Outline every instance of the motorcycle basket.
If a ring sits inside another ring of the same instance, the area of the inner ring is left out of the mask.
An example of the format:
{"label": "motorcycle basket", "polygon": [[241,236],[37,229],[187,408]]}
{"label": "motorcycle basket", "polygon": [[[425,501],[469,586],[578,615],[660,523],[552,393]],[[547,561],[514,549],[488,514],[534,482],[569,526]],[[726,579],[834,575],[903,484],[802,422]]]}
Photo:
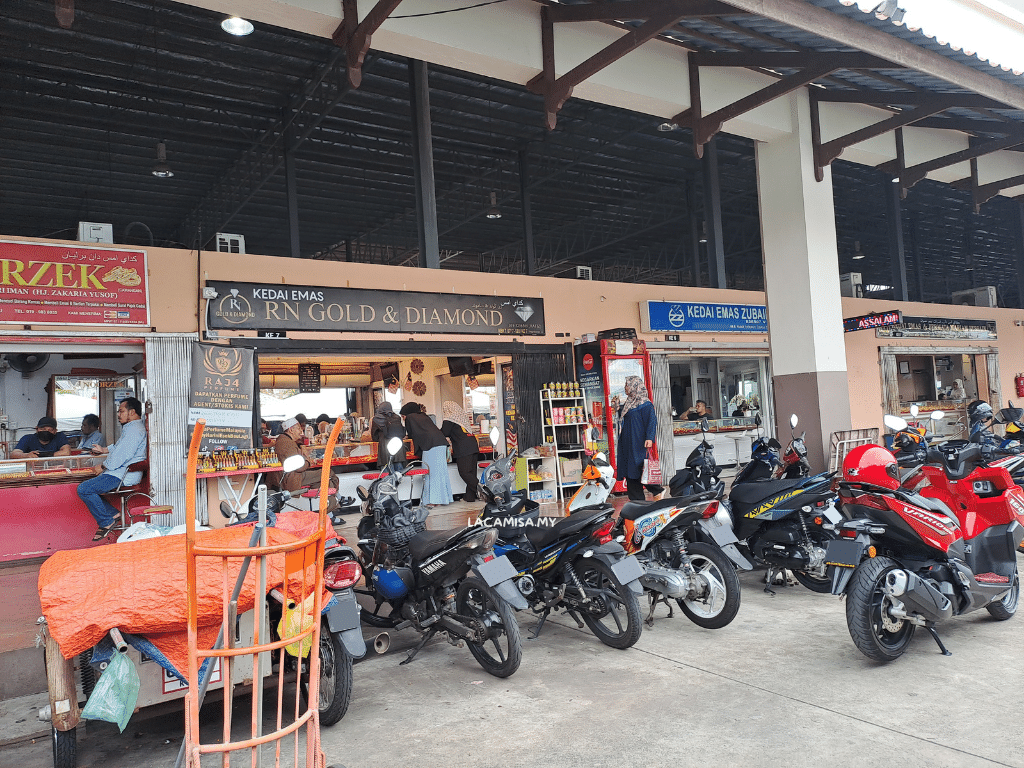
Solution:
{"label": "motorcycle basket", "polygon": [[411,525],[393,526],[378,526],[378,537],[380,541],[391,546],[404,546],[408,544],[416,534],[426,530],[426,522],[419,522]]}

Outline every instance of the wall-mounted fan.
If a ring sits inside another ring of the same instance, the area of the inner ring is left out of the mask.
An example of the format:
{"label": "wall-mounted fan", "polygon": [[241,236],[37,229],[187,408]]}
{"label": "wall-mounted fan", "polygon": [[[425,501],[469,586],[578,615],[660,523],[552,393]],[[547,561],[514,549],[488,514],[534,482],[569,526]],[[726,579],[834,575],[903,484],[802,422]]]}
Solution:
{"label": "wall-mounted fan", "polygon": [[49,358],[49,354],[34,353],[25,353],[21,354],[10,354],[6,355],[6,359],[11,368],[21,373],[23,378],[29,378],[32,373],[41,369],[47,364]]}

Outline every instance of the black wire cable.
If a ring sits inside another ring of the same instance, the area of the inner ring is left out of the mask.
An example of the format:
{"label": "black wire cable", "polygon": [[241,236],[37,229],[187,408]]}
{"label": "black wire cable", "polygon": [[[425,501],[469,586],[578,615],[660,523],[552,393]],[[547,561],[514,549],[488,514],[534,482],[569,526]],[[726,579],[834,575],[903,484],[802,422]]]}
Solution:
{"label": "black wire cable", "polygon": [[456,8],[438,11],[404,15],[395,15],[388,17],[391,19],[399,19],[423,17],[450,13],[472,9],[508,1],[506,0],[488,0],[487,2],[483,2],[472,5]]}

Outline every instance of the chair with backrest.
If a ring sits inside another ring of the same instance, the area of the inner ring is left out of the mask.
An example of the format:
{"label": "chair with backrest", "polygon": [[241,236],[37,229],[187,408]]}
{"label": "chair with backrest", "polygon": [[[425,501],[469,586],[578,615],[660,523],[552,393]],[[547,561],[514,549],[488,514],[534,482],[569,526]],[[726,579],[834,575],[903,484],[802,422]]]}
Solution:
{"label": "chair with backrest", "polygon": [[[141,472],[142,476],[137,484],[127,486],[122,478],[117,488],[102,495],[108,498],[115,507],[119,507],[119,517],[115,521],[113,532],[122,532],[136,522],[149,522],[154,514],[171,514],[173,510],[172,506],[162,505],[156,505],[152,497],[148,492],[148,460],[143,460],[129,465],[124,476],[134,472]],[[132,506],[131,502],[140,499],[145,499],[149,504]]]}

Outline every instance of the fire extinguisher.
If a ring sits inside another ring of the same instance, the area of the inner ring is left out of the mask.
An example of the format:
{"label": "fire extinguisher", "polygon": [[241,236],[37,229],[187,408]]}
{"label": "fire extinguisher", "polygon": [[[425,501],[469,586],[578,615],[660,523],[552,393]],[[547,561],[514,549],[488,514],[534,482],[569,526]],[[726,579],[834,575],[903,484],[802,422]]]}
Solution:
{"label": "fire extinguisher", "polygon": [[1016,393],[1018,397],[1024,397],[1024,373],[1018,373],[1015,378],[1015,385]]}

